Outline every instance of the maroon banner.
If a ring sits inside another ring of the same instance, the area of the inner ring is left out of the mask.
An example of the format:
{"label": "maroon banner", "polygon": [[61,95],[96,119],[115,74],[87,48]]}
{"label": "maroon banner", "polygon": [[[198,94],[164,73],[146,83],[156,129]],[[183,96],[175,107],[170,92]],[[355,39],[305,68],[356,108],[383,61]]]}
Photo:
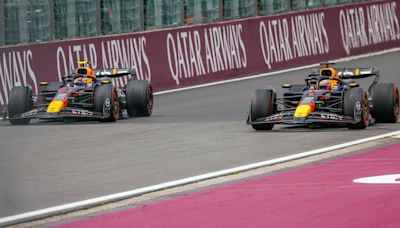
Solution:
{"label": "maroon banner", "polygon": [[[14,46],[0,48],[0,107],[7,105],[11,88],[17,85],[30,85],[37,93],[39,81],[57,81],[74,69],[78,60],[89,60],[94,68],[119,68],[136,67],[139,78],[151,81],[156,91],[204,83],[287,68],[392,48],[400,46],[400,29],[399,20],[400,10],[396,1],[373,1],[368,3],[352,4],[328,8],[289,13],[281,15],[257,17],[240,20],[177,28],[110,36],[106,36]],[[124,81],[115,81],[119,86],[123,86]]]}

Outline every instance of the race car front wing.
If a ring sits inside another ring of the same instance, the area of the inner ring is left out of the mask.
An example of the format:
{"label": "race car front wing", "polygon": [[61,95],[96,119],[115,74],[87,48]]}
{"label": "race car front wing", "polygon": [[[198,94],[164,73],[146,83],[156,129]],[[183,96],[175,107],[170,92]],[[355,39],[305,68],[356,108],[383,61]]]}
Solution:
{"label": "race car front wing", "polygon": [[340,124],[341,123],[345,124],[350,123],[355,123],[357,122],[353,117],[345,116],[334,113],[326,112],[322,112],[318,111],[310,113],[307,117],[294,117],[294,111],[287,111],[285,112],[281,112],[265,117],[258,118],[254,121],[250,121],[250,118],[248,118],[247,123],[249,125],[270,123],[277,124],[288,124],[295,125],[299,124],[324,123],[336,123]]}
{"label": "race car front wing", "polygon": [[103,115],[103,113],[96,112],[85,109],[77,108],[73,108],[67,107],[63,108],[60,112],[50,113],[52,112],[46,112],[46,107],[39,107],[31,110],[27,112],[11,117],[8,118],[11,119],[65,119],[69,118],[74,119],[104,119],[108,117],[108,116]]}

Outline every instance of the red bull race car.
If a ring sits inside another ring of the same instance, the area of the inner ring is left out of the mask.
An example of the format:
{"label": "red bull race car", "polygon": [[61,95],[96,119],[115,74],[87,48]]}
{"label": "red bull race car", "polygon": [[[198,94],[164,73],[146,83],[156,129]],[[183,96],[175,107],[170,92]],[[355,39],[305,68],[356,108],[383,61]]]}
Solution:
{"label": "red bull race car", "polygon": [[[78,63],[78,67],[74,73],[67,75],[62,78],[62,82],[40,82],[40,92],[34,95],[30,86],[22,86],[14,87],[11,91],[8,107],[8,118],[12,125],[28,124],[31,119],[52,119],[56,120],[69,119],[91,119],[108,122],[113,122],[122,117],[127,117],[150,116],[153,110],[153,95],[152,88],[149,82],[145,80],[138,80],[134,69],[126,69],[94,70],[89,67],[89,62],[83,61]],[[112,81],[114,80],[126,80],[126,85],[122,88],[117,88]]]}
{"label": "red bull race car", "polygon": [[[274,88],[270,87],[262,89],[257,89],[251,99],[247,120],[247,124],[252,126],[256,130],[271,130],[275,124],[285,124],[313,126],[327,124],[335,124],[344,125],[351,129],[363,129],[376,122],[395,123],[399,117],[399,91],[397,85],[393,83],[379,83],[380,74],[378,69],[370,68],[333,68],[331,63],[321,63],[325,66],[318,70],[314,70],[306,79],[304,84],[293,85],[289,84],[282,85],[286,90],[281,98],[277,96]],[[368,77],[372,77],[372,82],[367,89],[360,88],[355,80]]]}

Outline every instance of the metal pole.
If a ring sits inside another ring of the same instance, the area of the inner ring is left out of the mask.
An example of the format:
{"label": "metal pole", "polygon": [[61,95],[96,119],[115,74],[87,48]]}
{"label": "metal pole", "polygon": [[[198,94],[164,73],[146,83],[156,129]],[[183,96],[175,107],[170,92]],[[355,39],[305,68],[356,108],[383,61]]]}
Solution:
{"label": "metal pole", "polygon": [[139,31],[141,31],[145,30],[144,25],[144,0],[135,0],[140,2],[140,27]]}
{"label": "metal pole", "polygon": [[181,20],[180,21],[179,26],[185,25],[186,24],[185,17],[186,17],[184,7],[184,0],[180,0],[180,13],[181,11],[180,16]]}
{"label": "metal pole", "polygon": [[258,16],[258,0],[254,0],[256,1],[253,1],[253,9],[254,11],[253,10],[254,14],[251,16]]}
{"label": "metal pole", "polygon": [[221,21],[225,20],[224,15],[224,2],[223,1],[225,0],[219,0],[220,8],[220,21]]}
{"label": "metal pole", "polygon": [[55,38],[55,5],[54,0],[49,0],[50,16],[50,40],[54,40]]}
{"label": "metal pole", "polygon": [[95,1],[96,3],[96,31],[97,29],[96,33],[97,35],[102,34],[103,34],[102,28],[101,26],[102,22],[101,13],[101,1]]}
{"label": "metal pole", "polygon": [[4,6],[4,1],[2,0],[0,0],[0,46],[3,46],[5,43],[5,29]]}
{"label": "metal pole", "polygon": [[19,31],[19,40],[17,41],[18,45],[20,43],[25,43],[29,42],[28,31],[30,28],[27,23],[27,1],[25,0],[18,2],[17,0],[18,13],[19,19],[18,17]]}

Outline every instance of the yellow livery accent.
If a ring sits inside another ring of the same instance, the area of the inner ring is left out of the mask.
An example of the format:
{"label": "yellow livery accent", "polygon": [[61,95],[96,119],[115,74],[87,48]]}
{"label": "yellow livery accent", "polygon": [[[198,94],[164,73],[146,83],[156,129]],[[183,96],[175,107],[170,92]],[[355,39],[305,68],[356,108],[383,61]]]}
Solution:
{"label": "yellow livery accent", "polygon": [[349,84],[350,85],[348,86],[354,88],[352,87],[357,87],[360,85],[354,82],[353,82]]}
{"label": "yellow livery accent", "polygon": [[61,110],[64,106],[64,102],[61,100],[54,100],[56,101],[52,101],[49,105],[46,111],[46,112],[51,113],[57,113],[61,111]]}
{"label": "yellow livery accent", "polygon": [[324,68],[320,69],[320,74],[321,76],[325,76],[336,77],[337,75],[337,73],[335,69],[333,68]]}
{"label": "yellow livery accent", "polygon": [[90,62],[88,61],[79,61],[77,62],[80,68],[81,67],[85,67],[86,65],[90,65]]}
{"label": "yellow livery accent", "polygon": [[302,104],[297,107],[295,112],[294,117],[307,117],[312,111],[312,107],[309,105]]}

